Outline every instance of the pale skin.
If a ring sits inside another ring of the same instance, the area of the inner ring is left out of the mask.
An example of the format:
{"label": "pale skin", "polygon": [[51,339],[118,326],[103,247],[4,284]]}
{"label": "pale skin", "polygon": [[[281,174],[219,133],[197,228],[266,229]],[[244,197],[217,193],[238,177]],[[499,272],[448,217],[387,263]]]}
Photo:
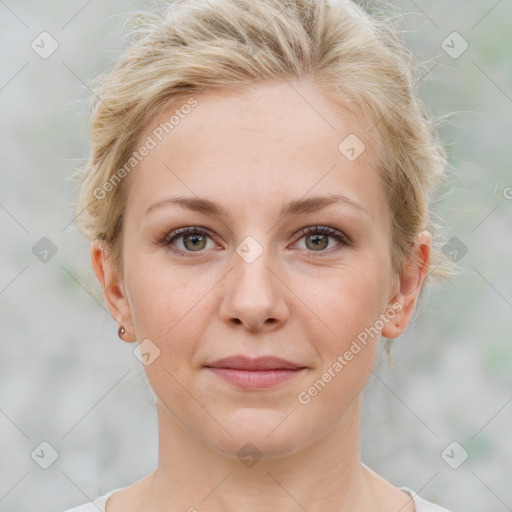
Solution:
{"label": "pale skin", "polygon": [[[127,330],[123,338],[130,343],[149,339],[160,349],[160,356],[144,369],[157,398],[159,446],[157,470],[130,486],[113,494],[107,502],[107,512],[168,512],[194,510],[214,512],[334,511],[414,512],[412,498],[360,462],[360,419],[361,393],[375,362],[381,336],[397,338],[409,324],[430,261],[431,235],[426,231],[419,234],[413,249],[421,264],[409,261],[402,276],[393,274],[389,249],[390,215],[383,188],[373,163],[376,150],[361,120],[346,110],[337,111],[312,83],[275,81],[253,83],[241,93],[214,89],[194,96],[199,104],[130,174],[124,223],[123,272],[115,272],[98,241],[91,243],[91,261],[114,319]],[[267,390],[241,390],[204,369],[206,363],[234,354],[278,356],[308,366],[300,376]],[[396,304],[401,307],[357,355],[306,405],[299,403],[297,395],[310,387],[348,348],[357,335]],[[338,201],[319,210],[280,217],[280,211],[289,201],[340,194],[360,204],[361,209]],[[222,207],[229,217],[189,210],[171,203],[148,209],[150,205],[174,196],[204,198]],[[174,249],[190,257],[180,257],[158,242],[173,230],[190,225],[208,232],[198,251],[182,234],[171,243]],[[337,148],[350,133],[368,143],[365,151],[352,163]],[[318,249],[310,241],[320,232],[299,233],[304,228],[326,225],[347,236],[352,245],[345,245],[328,234]],[[248,235],[257,241],[263,252],[249,264],[235,250]],[[263,454],[257,465],[246,467],[236,454],[249,441]],[[171,113],[161,113],[140,137],[142,141]]]}

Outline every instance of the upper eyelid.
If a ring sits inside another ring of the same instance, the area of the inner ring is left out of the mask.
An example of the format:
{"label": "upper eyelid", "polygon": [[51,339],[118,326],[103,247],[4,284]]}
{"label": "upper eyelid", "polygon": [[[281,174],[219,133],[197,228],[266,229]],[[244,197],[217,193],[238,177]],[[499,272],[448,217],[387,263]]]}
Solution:
{"label": "upper eyelid", "polygon": [[308,233],[316,231],[324,232],[325,235],[335,237],[333,236],[338,235],[342,238],[348,243],[352,242],[350,238],[345,232],[333,227],[325,225],[318,224],[316,225],[307,226],[299,230],[296,234],[296,236],[300,236],[302,237],[307,235]]}

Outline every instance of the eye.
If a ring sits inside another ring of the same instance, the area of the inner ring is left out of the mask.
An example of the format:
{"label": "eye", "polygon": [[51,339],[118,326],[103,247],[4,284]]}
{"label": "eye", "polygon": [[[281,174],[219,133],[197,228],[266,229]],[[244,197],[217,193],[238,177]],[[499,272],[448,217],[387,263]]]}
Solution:
{"label": "eye", "polygon": [[[299,235],[301,236],[300,240],[304,239],[306,248],[306,250],[313,252],[330,254],[340,248],[340,246],[347,246],[351,245],[349,240],[341,231],[327,226],[311,226],[300,231]],[[337,246],[335,245],[334,251],[330,250],[326,250],[329,246],[329,239],[334,239],[339,242]]]}
{"label": "eye", "polygon": [[214,247],[207,247],[207,240],[211,238],[208,232],[198,227],[189,226],[187,227],[177,229],[166,235],[159,243],[159,245],[167,246],[174,253],[181,257],[192,257],[194,252],[202,252],[203,249],[210,249]]}
{"label": "eye", "polygon": [[[199,253],[204,252],[204,249],[213,249],[215,245],[208,231],[198,227],[190,226],[174,230],[163,237],[157,244],[167,247],[179,257],[193,257],[195,253]],[[350,241],[347,236],[339,230],[325,226],[311,226],[301,230],[298,234],[300,240],[305,239],[305,247],[307,251],[323,254],[324,253],[330,254],[338,250],[342,247],[351,245]],[[334,248],[334,250],[326,250],[329,246],[330,239],[334,239],[339,242]],[[212,240],[212,245],[208,247],[208,239]]]}

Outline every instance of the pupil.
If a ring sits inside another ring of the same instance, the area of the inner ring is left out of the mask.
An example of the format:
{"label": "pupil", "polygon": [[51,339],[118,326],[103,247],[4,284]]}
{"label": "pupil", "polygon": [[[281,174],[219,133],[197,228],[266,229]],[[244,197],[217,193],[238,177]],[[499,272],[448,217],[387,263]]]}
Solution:
{"label": "pupil", "polygon": [[192,243],[192,250],[200,249],[204,247],[204,243],[202,247],[201,245],[201,241],[205,242],[204,241],[204,235],[199,234],[195,235],[186,235],[184,238],[184,243],[187,248],[187,242],[191,241]]}
{"label": "pupil", "polygon": [[318,235],[310,235],[309,239],[313,242],[313,247],[320,248],[324,248],[327,246],[326,241],[327,243],[327,238],[326,236],[321,234],[316,234]]}

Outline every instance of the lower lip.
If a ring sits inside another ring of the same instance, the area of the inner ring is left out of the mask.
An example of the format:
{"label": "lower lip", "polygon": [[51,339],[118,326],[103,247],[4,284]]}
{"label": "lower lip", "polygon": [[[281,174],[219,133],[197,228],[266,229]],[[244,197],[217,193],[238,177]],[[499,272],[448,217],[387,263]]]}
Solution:
{"label": "lower lip", "polygon": [[225,368],[216,368],[208,367],[207,369],[211,370],[220,377],[234,385],[242,388],[251,389],[256,389],[269,388],[290,380],[302,373],[305,368],[292,370],[286,369],[262,370],[245,370]]}

